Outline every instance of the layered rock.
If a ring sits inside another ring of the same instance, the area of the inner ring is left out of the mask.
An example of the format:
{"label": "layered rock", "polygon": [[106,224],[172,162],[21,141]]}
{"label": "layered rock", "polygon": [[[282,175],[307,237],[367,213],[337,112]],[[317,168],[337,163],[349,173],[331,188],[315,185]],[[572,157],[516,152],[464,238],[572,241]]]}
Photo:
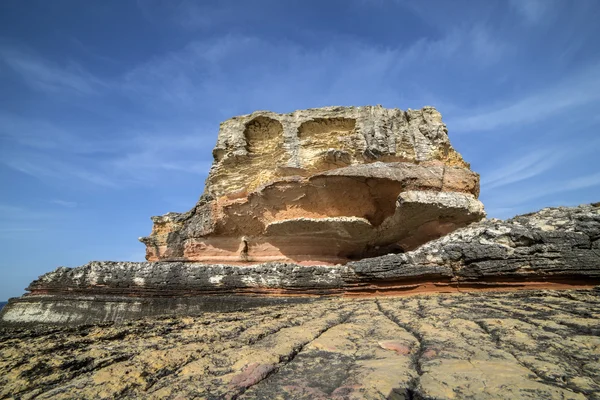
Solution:
{"label": "layered rock", "polygon": [[[600,379],[597,353],[600,310],[600,266],[600,204],[552,208],[506,220],[481,220],[484,209],[477,199],[479,178],[450,146],[440,115],[432,108],[406,112],[375,107],[311,109],[284,115],[260,112],[223,122],[204,196],[190,212],[154,217],[153,233],[142,241],[148,245],[148,262],[92,262],[77,268],[59,268],[34,280],[23,297],[11,300],[0,312],[0,397],[33,398],[218,398],[363,399],[546,398],[569,399],[600,398]],[[519,293],[489,292],[541,289]]]}
{"label": "layered rock", "polygon": [[10,302],[0,313],[4,324],[35,323],[85,323],[136,318],[142,316],[175,313],[189,314],[209,310],[228,310],[266,304],[302,301],[297,295],[312,296],[335,295],[360,296],[472,290],[588,287],[600,284],[600,203],[570,208],[550,208],[504,221],[486,220],[470,225],[409,252],[370,258],[334,266],[319,265],[305,266],[289,263],[270,263],[248,266],[226,265],[209,265],[179,262],[93,262],[78,268],[60,268],[39,278],[28,287],[30,294]]}
{"label": "layered rock", "polygon": [[600,364],[598,359],[600,307],[600,290],[544,291],[514,293],[460,293],[449,295],[355,299],[330,299],[226,313],[207,313],[193,317],[147,319],[128,323],[28,329],[0,331],[0,398],[68,399],[79,398],[102,399],[126,398],[161,399],[361,399],[600,399]]}
{"label": "layered rock", "polygon": [[288,115],[262,111],[230,119],[221,124],[216,147],[213,151],[214,159],[203,195],[197,205],[187,213],[171,213],[153,218],[154,226],[151,235],[140,239],[147,247],[147,261],[183,261],[241,263],[276,261],[310,264],[334,264],[376,255],[412,250],[422,244],[482,218],[484,214],[483,206],[477,199],[479,192],[479,177],[452,147],[440,114],[432,107],[406,111],[367,106],[363,107],[332,107],[297,111]]}

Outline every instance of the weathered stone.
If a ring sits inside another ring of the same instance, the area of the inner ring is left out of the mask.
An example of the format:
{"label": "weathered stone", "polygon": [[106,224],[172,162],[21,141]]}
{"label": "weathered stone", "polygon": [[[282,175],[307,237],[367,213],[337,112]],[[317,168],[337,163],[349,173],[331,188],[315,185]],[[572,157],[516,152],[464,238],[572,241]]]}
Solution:
{"label": "weathered stone", "polygon": [[196,316],[145,319],[125,324],[106,324],[64,328],[0,329],[0,398],[70,399],[74,398],[215,399],[477,399],[600,399],[600,380],[598,354],[600,347],[600,290],[535,291],[512,293],[460,293],[360,299],[325,299],[268,306],[225,313],[206,313]]}
{"label": "weathered stone", "polygon": [[335,264],[394,251],[405,251],[480,219],[485,215],[482,204],[478,201],[479,179],[451,146],[440,114],[432,107],[407,111],[369,107],[332,107],[297,111],[288,115],[262,111],[230,119],[221,124],[217,144],[213,152],[215,160],[206,183],[205,193],[194,209],[184,214],[171,213],[153,218],[154,226],[151,235],[140,239],[147,247],[147,261],[181,261],[243,263],[274,261],[308,264],[321,263]]}
{"label": "weathered stone", "polygon": [[[480,220],[485,213],[478,197],[480,179],[451,147],[440,115],[433,108],[406,112],[375,107],[331,107],[281,115],[262,111],[223,122],[204,195],[191,211],[154,217],[152,235],[143,239],[150,262],[92,262],[77,268],[60,268],[33,281],[22,298],[12,299],[0,312],[0,398],[161,398],[414,399],[497,398],[600,399],[599,348],[600,302],[596,285],[600,283],[600,203],[570,208],[550,208],[508,220]],[[528,292],[498,294],[490,291],[523,290]]]}
{"label": "weathered stone", "polygon": [[232,193],[245,192],[249,193],[268,182],[276,181],[283,177],[300,175],[307,176],[352,164],[359,164],[377,160],[386,162],[395,161],[415,163],[438,160],[444,164],[468,168],[467,164],[451,146],[440,114],[432,107],[426,107],[420,110],[387,109],[380,106],[359,107],[328,107],[296,111],[289,114],[278,114],[266,111],[258,111],[251,114],[232,118],[221,124],[217,143],[213,152],[215,160],[207,181],[206,192],[218,197]]}
{"label": "weathered stone", "polygon": [[[550,208],[504,221],[486,220],[458,230],[407,253],[387,255],[349,262],[344,265],[304,265],[275,262],[248,266],[230,265],[209,265],[186,262],[93,262],[77,268],[59,268],[31,283],[28,289],[31,293],[19,299],[12,299],[0,313],[2,324],[34,323],[86,323],[113,320],[123,320],[151,315],[249,307],[259,300],[248,301],[248,295],[271,299],[264,302],[287,302],[290,296],[312,296],[333,295],[366,296],[380,293],[393,294],[471,290],[586,287],[600,283],[600,251],[592,245],[600,235],[600,208],[597,204],[569,208]],[[428,192],[415,192],[414,197],[428,196]],[[316,222],[304,219],[298,226]],[[404,196],[414,196],[411,191]],[[166,302],[165,297],[174,298]]]}

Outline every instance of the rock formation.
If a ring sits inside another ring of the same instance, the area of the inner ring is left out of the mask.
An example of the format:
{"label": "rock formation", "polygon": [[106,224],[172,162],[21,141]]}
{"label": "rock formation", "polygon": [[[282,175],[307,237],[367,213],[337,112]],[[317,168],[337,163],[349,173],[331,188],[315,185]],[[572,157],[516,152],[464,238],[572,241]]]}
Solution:
{"label": "rock formation", "polygon": [[74,324],[129,320],[147,316],[177,313],[186,314],[302,302],[313,296],[354,296],[497,289],[588,287],[600,281],[600,213],[598,204],[569,208],[553,208],[503,221],[483,219],[483,206],[478,200],[479,178],[451,146],[439,113],[431,107],[406,111],[376,107],[334,107],[306,110],[283,115],[262,111],[231,119],[222,123],[204,193],[195,207],[185,214],[171,213],[155,218],[151,236],[141,239],[147,246],[147,262],[93,262],[77,268],[59,268],[30,283],[28,295],[12,300],[0,313],[2,325],[19,325],[25,323]]}
{"label": "rock formation", "polygon": [[269,304],[288,304],[305,300],[315,296],[333,295],[356,296],[403,294],[425,292],[454,292],[465,290],[556,288],[589,287],[600,283],[600,203],[570,208],[550,208],[504,221],[500,220],[485,220],[461,229],[406,253],[385,255],[333,266],[317,265],[310,266],[274,262],[248,266],[170,262],[93,262],[77,268],[61,268],[42,276],[27,287],[30,294],[18,299],[12,299],[0,314],[3,324],[42,323],[62,323],[75,324],[132,319],[146,316],[178,313],[193,314],[205,311],[223,311]]}
{"label": "rock formation", "polygon": [[375,107],[329,107],[281,115],[262,111],[223,122],[204,194],[191,212],[155,217],[151,236],[141,239],[147,246],[147,262],[92,262],[77,268],[61,267],[32,281],[25,296],[11,300],[0,312],[0,398],[70,398],[349,399],[419,399],[498,398],[600,399],[600,324],[600,267],[600,204],[552,208],[506,220],[486,219],[478,196],[479,178],[451,147],[439,113],[432,108],[406,112]]}
{"label": "rock formation", "polygon": [[0,398],[43,399],[275,399],[305,400],[470,399],[567,399],[580,400],[600,398],[600,290],[535,291],[496,293],[464,293],[358,299],[330,298],[223,313],[204,313],[198,316],[153,318],[121,324],[88,325],[76,327],[41,327],[0,332]]}
{"label": "rock formation", "polygon": [[189,261],[232,264],[278,261],[306,264],[334,264],[364,257],[411,250],[424,243],[484,217],[483,205],[478,201],[479,177],[452,147],[440,114],[432,107],[406,111],[367,106],[363,107],[331,107],[297,111],[288,115],[262,111],[230,119],[221,124],[216,147],[213,151],[214,162],[207,180],[204,193],[195,207],[186,213],[170,213],[153,218],[154,226],[151,235],[140,239],[147,247],[147,261]]}

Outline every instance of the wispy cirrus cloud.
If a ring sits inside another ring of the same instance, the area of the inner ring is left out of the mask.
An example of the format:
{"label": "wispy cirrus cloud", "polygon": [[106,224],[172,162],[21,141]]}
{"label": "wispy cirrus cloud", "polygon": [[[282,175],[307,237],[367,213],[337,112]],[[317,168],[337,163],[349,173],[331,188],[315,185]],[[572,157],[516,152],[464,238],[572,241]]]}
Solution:
{"label": "wispy cirrus cloud", "polygon": [[121,144],[107,135],[103,135],[80,126],[70,126],[64,121],[59,123],[39,118],[32,118],[6,112],[0,112],[0,139],[25,148],[35,149],[41,151],[59,151],[77,154],[88,154],[122,150]]}
{"label": "wispy cirrus cloud", "polygon": [[87,183],[95,186],[108,187],[118,187],[117,183],[104,173],[88,168],[81,160],[79,163],[72,161],[63,161],[50,157],[36,154],[20,152],[13,155],[3,157],[2,163],[11,168],[22,173],[29,175],[44,181],[50,180],[59,181],[66,183],[74,181]]}
{"label": "wispy cirrus cloud", "polygon": [[596,171],[591,173],[567,179],[560,179],[560,180],[537,182],[524,188],[520,188],[516,196],[514,192],[504,194],[495,200],[495,204],[513,205],[526,204],[534,200],[552,195],[563,194],[579,190],[593,188],[600,188],[600,171]]}
{"label": "wispy cirrus cloud", "polygon": [[[326,46],[310,49],[299,43],[282,39],[266,39],[253,35],[227,34],[203,40],[193,40],[180,49],[158,55],[111,79],[100,78],[74,62],[59,62],[42,57],[34,52],[3,44],[0,47],[0,60],[20,76],[27,85],[35,90],[53,93],[76,93],[83,96],[102,95],[124,96],[153,110],[162,110],[166,104],[178,110],[190,110],[195,107],[212,106],[216,97],[221,104],[245,102],[255,104],[273,98],[272,103],[279,103],[289,97],[290,91],[298,91],[294,98],[303,98],[312,105],[339,103],[339,93],[350,96],[349,103],[364,104],[366,98],[375,98],[397,103],[402,94],[389,83],[395,79],[401,79],[408,71],[432,69],[434,65],[457,65],[461,63],[484,67],[499,62],[511,47],[481,23],[452,28],[440,36],[424,37],[411,43],[399,43],[394,46],[374,46],[351,37],[333,37]],[[193,2],[183,1],[167,7],[168,13],[202,21],[207,14],[213,20],[213,15],[228,7],[205,7]],[[139,1],[141,10],[155,10],[156,1]],[[369,85],[364,85],[364,78],[369,79]],[[86,45],[78,41],[80,48]],[[268,58],[274,62],[265,63]],[[372,92],[365,96],[365,90]]]}
{"label": "wispy cirrus cloud", "polygon": [[[156,57],[138,66],[126,74],[121,85],[129,95],[154,107],[168,105],[179,110],[203,107],[213,107],[215,98],[222,104],[236,104],[238,109],[231,113],[249,112],[257,108],[267,108],[282,111],[291,111],[299,106],[285,106],[302,102],[309,106],[340,104],[339,98],[345,98],[347,104],[386,103],[398,105],[409,91],[413,93],[422,91],[414,83],[403,78],[409,72],[432,70],[437,65],[457,65],[464,62],[483,68],[500,61],[511,48],[482,25],[474,25],[450,30],[440,37],[420,39],[408,45],[388,46],[374,46],[349,38],[337,37],[326,46],[310,50],[295,42],[266,40],[256,36],[228,35],[190,42],[182,49]],[[393,83],[400,79],[409,90],[400,90]],[[241,70],[235,69],[240,65],[245,67]],[[265,64],[266,58],[274,61]]]}
{"label": "wispy cirrus cloud", "polygon": [[32,89],[50,93],[65,92],[81,95],[91,95],[97,93],[101,88],[105,86],[105,83],[92,74],[88,72],[76,63],[72,62],[62,65],[50,61],[38,56],[34,53],[12,47],[2,47],[0,50],[0,61],[20,76]]}
{"label": "wispy cirrus cloud", "polygon": [[595,154],[600,148],[600,139],[596,138],[585,140],[577,138],[568,140],[563,139],[562,143],[542,147],[538,145],[530,148],[522,148],[513,155],[500,155],[495,162],[490,164],[494,167],[485,173],[481,180],[482,187],[487,191],[513,184],[532,178],[537,177],[547,172],[555,171],[568,163],[574,164],[579,159],[585,159],[590,154]]}
{"label": "wispy cirrus cloud", "polygon": [[548,15],[552,8],[557,5],[558,1],[554,0],[508,0],[511,7],[526,23],[534,25],[543,21]]}
{"label": "wispy cirrus cloud", "polygon": [[233,10],[230,8],[221,6],[220,8],[208,7],[204,4],[193,1],[185,0],[179,3],[173,12],[173,21],[185,29],[192,30],[212,28],[216,24],[221,24],[227,20],[227,16],[231,14]]}
{"label": "wispy cirrus cloud", "polygon": [[175,173],[184,174],[205,175],[211,164],[210,150],[213,143],[208,144],[207,138],[213,136],[215,132],[208,132],[195,126],[179,126],[180,132],[174,123],[171,127],[156,126],[145,128],[133,128],[125,126],[110,135],[95,135],[92,131],[86,134],[77,126],[60,125],[46,120],[36,119],[26,119],[6,113],[0,113],[0,140],[4,143],[0,148],[0,163],[14,170],[34,177],[42,181],[67,183],[75,181],[89,186],[115,189],[132,185],[144,186],[158,184],[167,175]]}
{"label": "wispy cirrus cloud", "polygon": [[[62,124],[39,120],[27,120],[0,114],[9,130],[8,136],[22,148],[2,161],[13,169],[44,179],[74,179],[105,187],[119,187],[125,184],[146,184],[159,181],[165,174],[185,172],[200,175],[208,170],[216,128],[194,129],[205,114],[223,119],[259,108],[284,112],[299,108],[339,104],[379,103],[391,106],[406,104],[415,107],[438,102],[435,88],[403,78],[408,73],[426,73],[442,65],[451,68],[467,63],[484,69],[502,61],[512,51],[505,41],[483,24],[477,23],[444,30],[443,34],[396,46],[373,46],[343,37],[331,39],[330,44],[310,50],[298,43],[281,40],[266,40],[257,36],[228,35],[193,41],[180,49],[155,56],[109,81],[100,79],[83,70],[48,61],[40,57],[11,52],[10,60],[24,60],[41,67],[20,69],[22,77],[34,86],[40,82],[57,90],[73,91],[95,97],[100,89],[143,106],[149,119],[148,124],[140,126],[127,119],[112,134],[98,137],[76,133]],[[506,126],[534,122],[549,115],[600,99],[600,74],[591,68],[512,103],[483,105],[473,114],[472,108],[447,122],[453,131],[493,130]],[[535,152],[514,161],[514,165],[496,171],[483,184],[492,189],[535,177],[553,167],[551,160]],[[57,159],[32,156],[33,150],[44,151],[49,149],[58,150],[62,156]],[[89,160],[86,155],[101,152],[106,154]],[[277,61],[265,64],[265,59]],[[179,128],[177,118],[183,119]]]}
{"label": "wispy cirrus cloud", "polygon": [[[510,155],[497,155],[488,162],[485,169],[481,170],[481,197],[490,216],[504,218],[523,212],[528,212],[540,208],[540,204],[549,205],[572,204],[572,199],[584,195],[586,199],[579,202],[596,201],[600,195],[600,174],[584,162],[600,150],[600,142],[597,138],[585,140],[567,137],[562,143],[541,147],[522,148]],[[561,201],[555,199],[560,195]]]}
{"label": "wispy cirrus cloud", "polygon": [[538,210],[542,207],[563,205],[577,205],[582,203],[598,201],[600,197],[600,171],[569,178],[554,179],[550,181],[543,179],[532,180],[527,184],[511,190],[497,190],[492,193],[481,194],[489,217],[506,218],[519,214]]}
{"label": "wispy cirrus cloud", "polygon": [[0,203],[0,221],[29,220],[38,220],[42,219],[53,218],[55,214],[46,210],[41,210],[29,208],[28,207],[12,205],[13,204]]}
{"label": "wispy cirrus cloud", "polygon": [[487,131],[510,126],[534,123],[549,117],[576,107],[600,102],[600,63],[580,71],[572,76],[567,77],[561,81],[551,83],[548,87],[542,88],[519,99],[514,99],[509,102],[493,105],[489,105],[485,108],[478,110],[465,110],[462,117],[455,118],[448,121],[454,131],[463,132]]}
{"label": "wispy cirrus cloud", "polygon": [[44,229],[38,228],[31,228],[15,227],[11,227],[5,228],[7,227],[4,227],[0,228],[0,234],[4,234],[23,233],[36,232],[41,231]]}
{"label": "wispy cirrus cloud", "polygon": [[205,175],[210,168],[212,161],[210,157],[210,149],[213,144],[207,145],[206,137],[210,137],[207,133],[190,128],[191,132],[175,135],[171,135],[163,131],[141,135],[131,136],[128,141],[130,145],[128,149],[116,155],[108,161],[108,166],[115,176],[142,184],[151,184],[160,181],[162,175],[174,173],[183,174],[189,174],[201,176]]}
{"label": "wispy cirrus cloud", "polygon": [[59,199],[55,199],[50,201],[51,203],[67,208],[76,208],[78,205],[78,203],[73,201],[68,201]]}
{"label": "wispy cirrus cloud", "polygon": [[24,234],[25,235],[43,231],[45,224],[54,221],[58,218],[59,214],[45,208],[35,207],[37,208],[4,203],[0,203],[0,237],[5,238],[10,238],[14,235]]}
{"label": "wispy cirrus cloud", "polygon": [[484,190],[490,190],[515,183],[535,177],[549,170],[561,162],[567,154],[558,152],[554,150],[544,149],[530,152],[518,158],[503,166],[494,168],[491,172],[485,175],[481,181],[481,185]]}

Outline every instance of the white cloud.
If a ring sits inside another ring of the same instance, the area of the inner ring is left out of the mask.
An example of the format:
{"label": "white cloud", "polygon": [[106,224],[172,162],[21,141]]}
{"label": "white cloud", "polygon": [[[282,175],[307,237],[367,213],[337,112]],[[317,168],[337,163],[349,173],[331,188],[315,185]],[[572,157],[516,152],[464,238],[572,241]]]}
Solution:
{"label": "white cloud", "polygon": [[552,195],[565,194],[583,189],[600,188],[600,171],[585,175],[566,179],[547,181],[534,181],[530,184],[517,190],[512,190],[498,191],[493,194],[482,194],[482,197],[487,197],[490,199],[489,203],[493,209],[495,205],[502,205],[502,207],[516,208],[516,206],[521,205],[531,204],[532,201]]}
{"label": "white cloud", "polygon": [[215,101],[223,105],[233,104],[232,114],[264,108],[291,111],[302,106],[311,107],[341,103],[339,99],[346,99],[345,104],[364,104],[372,99],[377,99],[376,103],[398,105],[405,94],[404,86],[416,93],[414,81],[404,79],[405,73],[456,63],[486,67],[501,60],[510,48],[481,25],[457,28],[437,38],[423,38],[408,45],[390,46],[375,46],[348,38],[333,38],[324,46],[314,49],[309,49],[295,42],[288,42],[283,39],[267,41],[258,37],[234,35],[194,41],[179,50],[153,58],[135,68],[125,75],[120,86],[125,94],[163,112],[166,106],[179,112],[214,107]]}
{"label": "white cloud", "polygon": [[25,220],[36,220],[50,218],[56,216],[52,213],[47,211],[46,210],[42,211],[21,206],[16,206],[9,204],[0,204],[0,219],[4,224],[6,221]]}
{"label": "white cloud", "polygon": [[[364,104],[364,100],[354,100],[364,96],[364,90],[370,90],[379,97],[395,101],[401,96],[396,88],[390,86],[390,81],[400,77],[408,70],[454,62],[467,63],[473,66],[486,66],[499,61],[509,48],[482,24],[455,28],[436,38],[423,38],[408,45],[381,47],[342,37],[330,39],[327,46],[314,49],[280,39],[267,41],[255,36],[227,35],[210,39],[193,41],[181,49],[154,57],[114,79],[101,79],[74,63],[63,65],[35,54],[0,45],[0,59],[23,78],[31,88],[53,93],[76,93],[82,95],[123,95],[153,110],[165,112],[165,104],[178,111],[213,106],[215,97],[223,103],[255,103],[257,97],[289,98],[292,91],[298,91],[296,98],[304,95],[313,107],[324,102],[328,97],[339,99],[339,90],[352,95],[351,102]],[[195,3],[184,1],[176,5],[166,5],[167,13],[182,12],[190,18],[218,13],[220,9],[200,7]],[[156,1],[150,0],[137,3],[145,13],[156,9]]]}
{"label": "white cloud", "polygon": [[0,137],[16,145],[41,151],[54,151],[58,150],[75,154],[84,154],[114,151],[119,150],[120,142],[107,138],[107,135],[98,135],[84,128],[78,127],[70,127],[63,122],[57,123],[37,118],[25,117],[0,111]]}
{"label": "white cloud", "polygon": [[485,110],[464,110],[464,117],[452,119],[447,122],[454,132],[463,132],[486,131],[509,126],[529,124],[576,107],[600,101],[600,64],[596,64],[580,72],[536,93],[498,105],[493,108],[488,106]]}
{"label": "white cloud", "polygon": [[548,14],[550,8],[558,2],[551,0],[509,0],[509,3],[512,9],[527,23],[533,25],[540,23]]}
{"label": "white cloud", "polygon": [[23,228],[15,227],[13,228],[0,228],[0,233],[11,233],[24,232],[22,233],[33,232],[42,231],[42,229],[40,228]]}
{"label": "white cloud", "polygon": [[104,85],[102,81],[83,69],[82,67],[75,63],[70,63],[64,66],[56,64],[31,53],[26,52],[9,48],[0,48],[0,58],[4,64],[20,75],[27,85],[34,89],[49,93],[66,92],[82,95],[89,95],[97,93]]}
{"label": "white cloud", "polygon": [[233,10],[224,8],[211,8],[203,4],[201,7],[198,2],[192,1],[182,1],[174,11],[174,21],[182,26],[183,28],[191,30],[202,29],[207,29],[214,26],[216,24],[222,23]]}
{"label": "white cloud", "polygon": [[[414,107],[427,104],[433,96],[427,87],[415,89],[416,84],[407,79],[402,85],[389,83],[401,80],[407,71],[455,62],[486,66],[501,60],[511,49],[483,24],[451,29],[437,39],[422,38],[406,47],[379,47],[345,39],[334,39],[328,45],[315,50],[309,50],[295,43],[231,35],[192,42],[180,50],[154,57],[112,81],[103,81],[76,68],[73,82],[66,84],[74,72],[37,57],[31,57],[40,68],[27,69],[26,77],[33,82],[41,81],[59,89],[83,92],[102,87],[147,107],[148,123],[136,124],[133,117],[109,135],[96,137],[78,132],[64,124],[0,114],[0,133],[24,148],[3,158],[3,162],[12,168],[42,179],[74,179],[105,187],[118,187],[126,183],[146,184],[158,182],[169,173],[190,173],[200,175],[207,172],[211,162],[210,152],[217,132],[217,126],[195,128],[201,119],[194,114],[220,112],[226,118],[260,108],[281,111],[335,104],[344,99],[345,104],[364,104],[372,99],[389,107],[408,102]],[[453,131],[488,130],[507,125],[535,121],[552,113],[600,98],[600,73],[590,70],[542,92],[496,109],[486,108],[473,115],[470,109],[467,117],[447,122]],[[537,176],[554,165],[539,154],[530,154],[493,173],[482,184],[495,188]],[[92,161],[79,155],[101,150],[106,153]],[[410,87],[415,94],[407,100],[403,88]],[[55,157],[47,157],[48,150],[56,151]]]}
{"label": "white cloud", "polygon": [[587,158],[589,154],[595,154],[600,147],[600,139],[596,138],[583,140],[568,137],[568,141],[559,145],[553,145],[553,147],[521,149],[522,155],[508,160],[499,160],[489,164],[493,165],[493,169],[484,173],[481,183],[483,188],[487,191],[532,178],[540,175],[555,168],[582,158]]}
{"label": "white cloud", "polygon": [[[594,187],[600,185],[600,171],[595,173],[575,178],[565,183],[565,190],[576,190],[585,188]],[[556,188],[556,190],[553,190],[549,193],[555,193],[561,191],[561,188]]]}
{"label": "white cloud", "polygon": [[4,226],[0,228],[0,238],[5,239],[13,239],[17,236],[21,235],[25,240],[29,239],[32,234],[36,232],[41,232],[45,230],[43,228],[33,227],[28,227],[16,226],[8,227]]}
{"label": "white cloud", "polygon": [[83,161],[79,164],[75,162],[63,161],[39,154],[35,154],[22,152],[17,154],[3,156],[2,163],[13,169],[44,181],[48,179],[70,182],[74,180],[87,183],[95,186],[108,187],[117,187],[116,183],[103,173],[83,166]]}
{"label": "white cloud", "polygon": [[60,215],[45,208],[40,209],[9,204],[0,204],[0,237],[5,238],[11,238],[18,234],[22,234],[26,235],[35,232],[45,231],[45,228],[43,225],[56,220]]}
{"label": "white cloud", "polygon": [[471,39],[471,50],[473,57],[478,59],[479,62],[485,65],[489,65],[499,62],[510,50],[510,46],[497,38],[493,37],[494,35],[487,29],[480,25],[476,25],[470,30],[469,35]]}
{"label": "white cloud", "polygon": [[563,193],[600,186],[600,172],[596,172],[590,174],[566,180],[536,185],[529,188],[525,191],[521,191],[518,196],[519,202],[522,203],[543,197],[560,193]]}
{"label": "white cloud", "polygon": [[78,203],[73,201],[67,201],[59,199],[53,199],[55,200],[51,200],[51,203],[64,207],[69,208],[76,208],[78,205]]}
{"label": "white cloud", "polygon": [[0,163],[12,169],[35,177],[43,181],[60,181],[64,183],[75,181],[106,188],[117,188],[132,184],[143,185],[153,185],[163,180],[165,175],[186,173],[198,175],[206,174],[211,164],[211,151],[217,128],[212,126],[212,132],[199,127],[203,125],[178,124],[175,120],[162,123],[170,127],[158,125],[147,129],[132,129],[124,126],[110,135],[97,135],[58,123],[33,118],[27,119],[5,113],[0,113],[0,138],[4,140],[4,145],[0,152]]}
{"label": "white cloud", "polygon": [[[182,173],[198,175],[204,174],[210,169],[211,161],[201,161],[210,157],[210,150],[213,146],[205,146],[204,151],[194,151],[192,146],[186,148],[184,142],[176,146],[177,138],[172,138],[175,144],[164,148],[156,147],[145,147],[139,144],[134,145],[124,152],[108,154],[100,158],[91,159],[79,157],[71,153],[66,153],[57,157],[49,156],[47,152],[33,152],[26,149],[9,153],[4,153],[0,162],[12,169],[37,178],[43,181],[60,181],[64,184],[75,181],[96,187],[111,188],[125,187],[132,184],[139,185],[154,185],[164,180],[165,175]],[[201,137],[196,142],[201,143]],[[130,145],[132,141],[126,140]]]}
{"label": "white cloud", "polygon": [[496,167],[487,174],[485,174],[481,182],[483,190],[490,190],[535,177],[547,171],[562,161],[566,154],[548,149],[544,150],[532,151],[522,156],[506,165]]}

